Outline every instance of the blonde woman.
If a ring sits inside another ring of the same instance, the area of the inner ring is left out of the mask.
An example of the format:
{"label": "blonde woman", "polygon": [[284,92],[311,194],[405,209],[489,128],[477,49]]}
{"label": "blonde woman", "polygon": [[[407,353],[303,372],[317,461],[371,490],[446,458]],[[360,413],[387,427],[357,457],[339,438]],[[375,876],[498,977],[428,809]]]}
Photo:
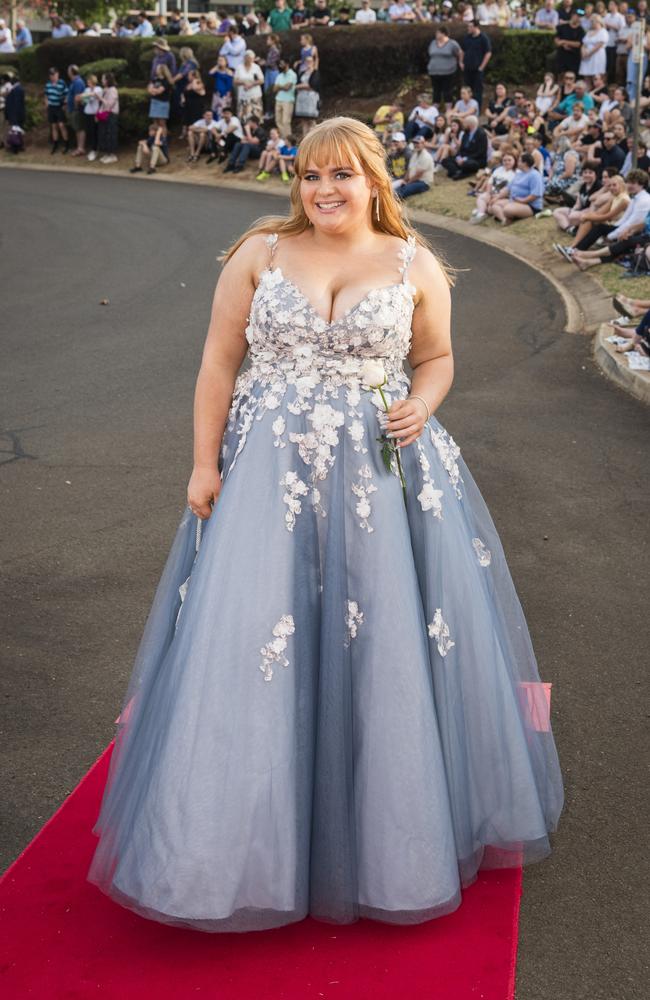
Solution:
{"label": "blonde woman", "polygon": [[606,51],[609,36],[607,30],[603,25],[602,18],[595,13],[590,20],[590,27],[583,39],[581,49],[581,60],[579,70],[580,77],[584,78],[590,89],[592,80],[598,74],[604,75],[606,71],[607,56]]}
{"label": "blonde woman", "polygon": [[392,191],[382,143],[365,123],[337,116],[318,124],[299,145],[287,214],[259,218],[224,254],[194,396],[194,464],[187,499],[127,690],[96,831],[100,838],[87,877],[115,901],[149,919],[206,932],[251,931],[291,924],[307,917],[346,925],[363,917],[392,924],[417,924],[456,910],[481,867],[513,867],[545,857],[562,808],[562,779],[550,724],[537,722],[526,695],[541,685],[528,629],[493,520],[457,445],[435,414],[453,384],[450,272],[404,217]]}

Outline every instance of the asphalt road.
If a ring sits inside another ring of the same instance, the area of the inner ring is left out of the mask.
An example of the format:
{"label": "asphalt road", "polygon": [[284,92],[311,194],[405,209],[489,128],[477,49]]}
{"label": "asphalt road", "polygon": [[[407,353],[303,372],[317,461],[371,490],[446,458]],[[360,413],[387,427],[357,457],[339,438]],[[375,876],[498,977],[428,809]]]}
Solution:
{"label": "asphalt road", "polygon": [[[0,796],[4,802],[0,846],[3,869],[15,858],[110,741],[141,630],[183,504],[190,467],[192,393],[218,268],[215,257],[257,215],[283,210],[282,203],[268,197],[201,187],[13,171],[0,173],[2,284],[0,484],[3,636]],[[647,586],[648,410],[607,381],[591,361],[588,339],[563,333],[563,308],[556,292],[539,274],[493,248],[436,230],[433,239],[463,271],[454,292],[455,386],[437,414],[459,444],[495,518],[528,620],[543,679],[553,682],[553,718],[568,800],[552,858],[526,871],[518,971],[518,1000],[629,1000],[643,996],[647,794],[642,767],[648,718],[642,702],[648,643]]]}

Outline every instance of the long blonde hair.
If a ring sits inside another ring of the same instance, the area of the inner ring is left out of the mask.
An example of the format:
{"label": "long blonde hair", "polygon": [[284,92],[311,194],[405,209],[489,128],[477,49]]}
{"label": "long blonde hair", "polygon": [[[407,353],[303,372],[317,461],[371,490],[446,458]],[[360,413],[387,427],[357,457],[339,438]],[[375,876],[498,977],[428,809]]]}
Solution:
{"label": "long blonde hair", "polygon": [[253,235],[276,232],[280,235],[298,235],[312,225],[305,212],[300,193],[300,183],[311,163],[322,165],[331,161],[340,163],[358,161],[364,173],[377,189],[379,202],[379,220],[372,210],[372,226],[374,230],[406,239],[409,235],[413,235],[418,243],[431,251],[438,261],[449,284],[453,286],[455,282],[455,269],[434,249],[426,238],[412,227],[404,218],[402,202],[395,197],[386,164],[385,151],[379,138],[369,126],[351,117],[336,116],[320,122],[301,140],[294,163],[295,174],[290,189],[290,212],[288,216],[271,215],[258,218],[218,260],[227,262],[246,239]]}

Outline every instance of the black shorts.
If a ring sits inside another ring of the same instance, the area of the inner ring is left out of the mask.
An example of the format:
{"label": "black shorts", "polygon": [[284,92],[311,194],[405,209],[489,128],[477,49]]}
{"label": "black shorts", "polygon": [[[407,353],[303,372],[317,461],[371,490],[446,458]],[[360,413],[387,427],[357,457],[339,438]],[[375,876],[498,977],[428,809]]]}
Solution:
{"label": "black shorts", "polygon": [[65,123],[65,112],[63,106],[54,106],[48,105],[47,110],[47,119],[49,124],[61,123]]}

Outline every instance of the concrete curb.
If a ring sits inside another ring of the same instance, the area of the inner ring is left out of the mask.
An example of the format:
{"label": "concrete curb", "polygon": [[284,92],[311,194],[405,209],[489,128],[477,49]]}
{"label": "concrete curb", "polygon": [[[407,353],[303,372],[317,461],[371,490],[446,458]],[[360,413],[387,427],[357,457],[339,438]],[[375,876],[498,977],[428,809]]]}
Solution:
{"label": "concrete curb", "polygon": [[[541,273],[556,289],[562,298],[567,316],[566,332],[593,336],[592,350],[595,362],[610,379],[642,401],[650,403],[650,373],[631,371],[624,360],[603,340],[609,330],[603,325],[612,317],[611,295],[596,281],[550,251],[529,242],[507,230],[487,229],[454,217],[406,206],[409,220],[426,224],[489,244],[502,251],[510,254]],[[287,187],[276,187],[233,178],[222,184],[218,178],[175,174],[157,174],[154,178],[102,167],[102,175],[125,178],[134,182],[150,181],[168,183],[182,183],[205,187],[212,184],[216,187],[269,194],[285,199],[289,196]],[[88,167],[72,165],[61,167],[55,165],[0,161],[0,169],[24,169],[88,174]]]}
{"label": "concrete curb", "polygon": [[630,369],[627,362],[626,355],[615,351],[614,345],[608,342],[605,338],[612,333],[612,328],[607,324],[601,324],[598,329],[593,339],[593,353],[594,359],[604,373],[620,386],[645,403],[650,405],[650,372],[636,371]]}

